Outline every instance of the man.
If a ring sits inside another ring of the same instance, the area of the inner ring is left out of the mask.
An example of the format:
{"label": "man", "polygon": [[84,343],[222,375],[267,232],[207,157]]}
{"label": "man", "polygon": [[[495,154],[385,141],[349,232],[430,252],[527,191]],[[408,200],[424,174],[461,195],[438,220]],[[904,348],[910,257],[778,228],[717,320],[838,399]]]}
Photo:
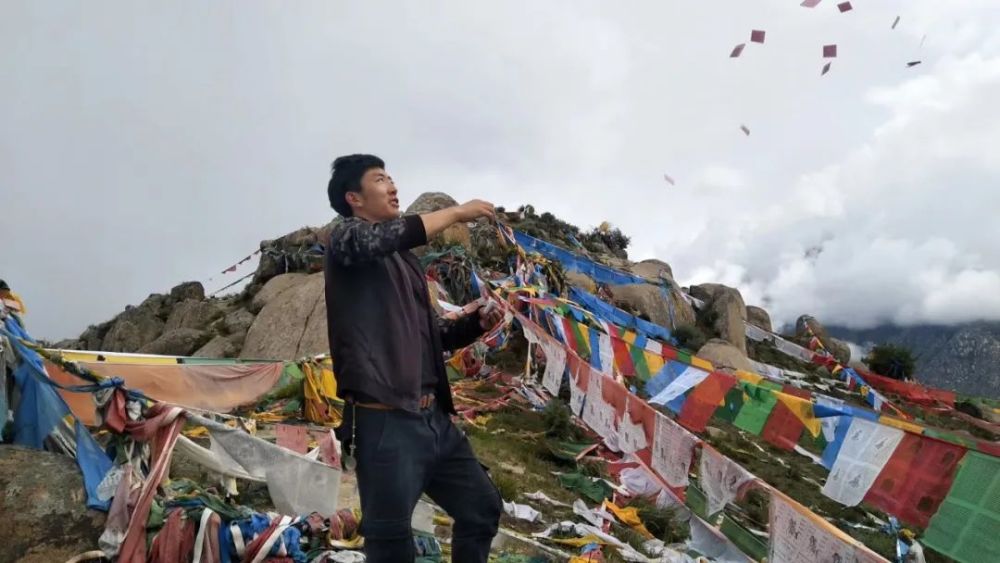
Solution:
{"label": "man", "polygon": [[10,312],[16,313],[19,317],[23,317],[26,313],[26,308],[23,301],[18,294],[12,291],[8,284],[4,280],[0,280],[0,303]]}
{"label": "man", "polygon": [[478,462],[465,435],[450,421],[454,409],[441,351],[453,350],[469,344],[501,319],[499,311],[482,307],[455,321],[440,321],[431,306],[424,272],[411,250],[453,224],[493,216],[493,206],[481,200],[421,215],[401,216],[397,189],[382,160],[372,155],[351,155],[335,159],[328,189],[330,204],[344,219],[332,228],[325,256],[326,296],[330,345],[338,384],[338,393],[346,402],[344,422],[338,429],[347,468],[355,462],[362,510],[361,530],[368,563],[399,563],[415,560],[410,518],[421,495],[425,492],[454,519],[452,550],[455,563],[486,562],[502,509],[502,499],[482,465]]}

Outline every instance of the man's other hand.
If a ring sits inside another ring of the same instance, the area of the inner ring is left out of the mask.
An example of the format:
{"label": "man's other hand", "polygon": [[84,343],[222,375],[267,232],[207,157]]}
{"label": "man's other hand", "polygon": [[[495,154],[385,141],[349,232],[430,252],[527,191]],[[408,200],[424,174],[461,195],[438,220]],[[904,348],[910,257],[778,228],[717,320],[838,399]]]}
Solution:
{"label": "man's other hand", "polygon": [[498,325],[504,316],[503,311],[492,302],[488,302],[488,304],[480,306],[477,312],[479,316],[480,327],[485,331],[489,331]]}

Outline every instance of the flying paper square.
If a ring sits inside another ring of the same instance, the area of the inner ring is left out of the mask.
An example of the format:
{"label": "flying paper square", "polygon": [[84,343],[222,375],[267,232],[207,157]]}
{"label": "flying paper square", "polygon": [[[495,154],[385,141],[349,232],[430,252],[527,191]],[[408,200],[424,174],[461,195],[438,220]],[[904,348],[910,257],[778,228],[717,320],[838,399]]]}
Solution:
{"label": "flying paper square", "polygon": [[823,58],[837,58],[837,44],[832,44],[830,45],[823,45]]}
{"label": "flying paper square", "polygon": [[762,44],[765,42],[765,30],[752,30],[751,35],[751,42]]}
{"label": "flying paper square", "polygon": [[663,174],[664,178],[666,182],[673,186],[675,185],[675,182],[673,178],[667,174]]}
{"label": "flying paper square", "polygon": [[823,67],[821,72],[821,76],[822,76],[828,73],[830,69],[832,64],[831,62],[827,62]]}
{"label": "flying paper square", "polygon": [[804,0],[800,5],[800,6],[810,8],[812,8],[818,5],[821,1],[822,0]]}
{"label": "flying paper square", "polygon": [[741,124],[740,128],[746,136],[749,136],[750,135],[750,131],[748,127],[744,125]]}
{"label": "flying paper square", "polygon": [[892,30],[894,30],[897,26],[900,21],[901,17],[897,15],[891,27]]}
{"label": "flying paper square", "polygon": [[843,2],[837,5],[837,6],[840,12],[843,13],[849,11],[853,9],[851,2]]}
{"label": "flying paper square", "polygon": [[922,61],[918,61],[911,61],[907,63],[907,67],[910,68],[911,68],[920,64],[921,64]]}
{"label": "flying paper square", "polygon": [[735,58],[739,57],[742,53],[745,47],[745,43],[741,43],[734,47],[730,55],[730,58]]}

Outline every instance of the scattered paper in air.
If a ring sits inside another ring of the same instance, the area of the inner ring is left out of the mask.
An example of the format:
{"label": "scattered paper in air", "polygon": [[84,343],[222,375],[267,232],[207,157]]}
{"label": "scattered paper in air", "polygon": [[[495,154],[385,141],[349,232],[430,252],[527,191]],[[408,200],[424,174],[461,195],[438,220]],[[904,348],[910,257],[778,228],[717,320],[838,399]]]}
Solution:
{"label": "scattered paper in air", "polygon": [[923,35],[919,45],[919,47],[923,48],[922,47],[926,39],[926,35],[927,34]]}
{"label": "scattered paper in air", "polygon": [[891,27],[892,30],[894,30],[897,26],[899,23],[901,18],[897,15]]}
{"label": "scattered paper in air", "polygon": [[765,42],[765,34],[766,34],[764,30],[751,30],[751,42],[762,44]]}
{"label": "scattered paper in air", "polygon": [[741,124],[740,128],[743,133],[748,136],[750,135],[750,131],[748,127],[744,125]]}
{"label": "scattered paper in air", "polygon": [[821,76],[825,75],[826,74],[830,71],[832,63],[831,62],[827,62],[823,67],[821,72]]}
{"label": "scattered paper in air", "polygon": [[667,174],[663,174],[664,178],[666,182],[668,182],[671,186],[675,185],[675,182],[673,178]]}
{"label": "scattered paper in air", "polygon": [[916,61],[911,61],[907,63],[907,67],[910,68],[911,68],[920,64],[921,64],[922,61],[918,60]]}
{"label": "scattered paper in air", "polygon": [[821,1],[822,0],[804,0],[800,5],[800,6],[809,8],[813,8],[817,6]]}
{"label": "scattered paper in air", "polygon": [[745,47],[745,43],[741,43],[734,47],[730,54],[730,58],[735,58],[739,57],[742,53]]}
{"label": "scattered paper in air", "polygon": [[850,11],[854,8],[853,7],[850,2],[843,2],[837,5],[837,6],[840,12],[842,13]]}
{"label": "scattered paper in air", "polygon": [[837,58],[837,44],[831,44],[829,45],[823,45],[823,58]]}

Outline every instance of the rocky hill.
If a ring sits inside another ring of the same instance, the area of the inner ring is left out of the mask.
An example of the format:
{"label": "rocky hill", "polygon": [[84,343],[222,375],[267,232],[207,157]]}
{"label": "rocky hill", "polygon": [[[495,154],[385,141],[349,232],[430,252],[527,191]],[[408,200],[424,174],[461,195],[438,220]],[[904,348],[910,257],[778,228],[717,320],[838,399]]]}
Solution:
{"label": "rocky hill", "polygon": [[865,347],[880,343],[891,343],[905,346],[913,350],[917,359],[916,377],[921,382],[931,386],[949,389],[968,394],[1000,398],[1000,322],[975,322],[951,326],[929,325],[918,325],[906,327],[886,325],[864,330],[854,330],[837,326],[828,326],[826,330],[839,338],[857,343]]}

